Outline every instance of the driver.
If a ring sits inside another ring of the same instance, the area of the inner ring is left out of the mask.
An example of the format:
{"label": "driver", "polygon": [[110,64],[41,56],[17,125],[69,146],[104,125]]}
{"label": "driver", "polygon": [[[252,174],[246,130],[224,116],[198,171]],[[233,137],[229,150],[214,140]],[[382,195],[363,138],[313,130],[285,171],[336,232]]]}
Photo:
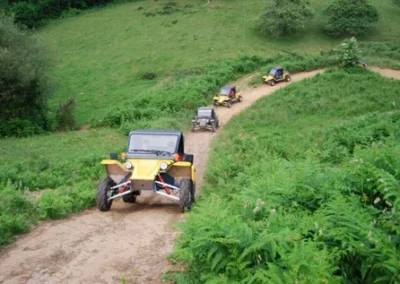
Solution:
{"label": "driver", "polygon": [[235,97],[235,93],[234,89],[231,89],[229,95],[232,99]]}

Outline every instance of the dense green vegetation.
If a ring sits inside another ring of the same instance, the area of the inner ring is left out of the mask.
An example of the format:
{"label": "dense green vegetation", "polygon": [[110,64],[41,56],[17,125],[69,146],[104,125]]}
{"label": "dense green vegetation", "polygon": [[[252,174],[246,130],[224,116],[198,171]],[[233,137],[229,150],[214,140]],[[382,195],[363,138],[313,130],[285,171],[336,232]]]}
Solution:
{"label": "dense green vegetation", "polygon": [[2,160],[0,167],[0,201],[2,205],[0,209],[0,247],[8,242],[16,234],[27,231],[31,224],[41,219],[65,217],[69,214],[95,205],[95,194],[97,183],[104,175],[104,168],[99,162],[111,152],[124,150],[127,138],[112,130],[100,129],[95,130],[56,134],[24,138],[12,138],[0,140],[0,156]]}
{"label": "dense green vegetation", "polygon": [[[328,5],[324,0],[309,1],[315,15],[304,31],[294,36],[280,38],[260,37],[255,27],[265,7],[265,0],[245,1],[213,1],[205,7],[203,2],[180,0],[172,7],[164,2],[146,1],[90,10],[76,17],[54,21],[40,30],[40,34],[57,52],[57,64],[53,74],[58,80],[58,87],[51,104],[53,110],[73,95],[76,99],[76,116],[78,124],[84,124],[102,118],[105,112],[112,108],[124,105],[138,95],[151,89],[156,93],[164,88],[164,81],[184,73],[197,72],[211,63],[218,62],[244,55],[258,55],[264,58],[271,57],[284,50],[310,54],[330,49],[338,44],[340,40],[329,38],[322,29],[324,22],[323,10]],[[400,33],[400,8],[389,2],[374,0],[369,2],[376,7],[381,16],[374,33],[358,41],[389,41],[398,40]],[[158,77],[153,80],[143,79],[143,75],[149,72],[155,73]],[[112,19],[111,24],[103,19]]]}
{"label": "dense green vegetation", "polygon": [[399,206],[400,202],[400,106],[399,102],[400,81],[386,79],[365,69],[329,70],[323,74],[290,86],[262,99],[247,111],[234,118],[225,128],[218,138],[211,153],[201,199],[182,225],[174,259],[185,266],[188,272],[176,274],[177,283],[394,283],[400,282],[400,226]]}
{"label": "dense green vegetation", "polygon": [[325,11],[324,11],[328,18],[325,28],[329,34],[337,36],[340,35],[364,35],[369,33],[375,26],[379,19],[379,15],[377,9],[366,0],[333,0],[333,2],[329,5]]}
{"label": "dense green vegetation", "polygon": [[[2,8],[14,14],[16,22],[31,28],[42,26],[46,21],[60,17],[78,15],[82,9],[83,10],[97,6],[102,6],[112,1],[108,0],[48,0],[44,1],[34,0],[4,0],[5,4],[3,5],[0,4],[0,9]],[[131,0],[132,2],[136,0]]]}
{"label": "dense green vegetation", "polygon": [[[23,29],[19,29],[13,23],[12,19],[3,15],[0,10],[0,104],[2,107],[0,114],[0,137],[11,135],[26,135],[39,133],[50,128],[47,113],[47,101],[51,93],[49,75],[51,66],[47,48],[38,37]],[[15,129],[22,128],[26,133],[20,133]]]}
{"label": "dense green vegetation", "polygon": [[283,0],[285,1],[277,0],[271,0],[267,2],[266,12],[261,16],[258,28],[261,35],[268,36],[274,35],[279,36],[294,34],[306,28],[306,24],[312,19],[313,14],[308,1],[300,0]]}

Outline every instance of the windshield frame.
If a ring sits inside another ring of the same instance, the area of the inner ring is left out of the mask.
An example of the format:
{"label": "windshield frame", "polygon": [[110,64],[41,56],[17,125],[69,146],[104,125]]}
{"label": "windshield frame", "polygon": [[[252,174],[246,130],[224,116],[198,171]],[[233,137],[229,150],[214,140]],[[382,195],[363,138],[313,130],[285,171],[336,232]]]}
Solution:
{"label": "windshield frame", "polygon": [[[157,159],[173,158],[175,154],[179,152],[180,144],[182,143],[180,135],[175,133],[134,133],[134,132],[129,135],[128,139],[127,152],[127,158],[159,158]],[[147,142],[149,144],[147,149],[141,148],[137,146]],[[174,142],[176,145],[168,147],[169,146],[163,146],[161,145],[169,142]],[[137,145],[131,145],[140,139],[141,140]]]}
{"label": "windshield frame", "polygon": [[204,117],[212,117],[212,109],[201,109],[203,110],[198,110],[197,113],[197,115],[199,118]]}

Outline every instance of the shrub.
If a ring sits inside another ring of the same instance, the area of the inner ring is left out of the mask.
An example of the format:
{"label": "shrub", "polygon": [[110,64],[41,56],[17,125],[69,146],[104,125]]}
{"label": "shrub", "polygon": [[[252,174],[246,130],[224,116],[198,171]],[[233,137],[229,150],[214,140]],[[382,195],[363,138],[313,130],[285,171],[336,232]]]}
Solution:
{"label": "shrub", "polygon": [[379,18],[376,8],[368,3],[367,0],[334,0],[325,10],[324,12],[327,18],[327,23],[325,28],[329,34],[334,36],[345,35],[364,35],[370,32]]}
{"label": "shrub", "polygon": [[16,118],[18,119],[12,119],[5,121],[0,124],[0,137],[13,137],[11,136],[20,137],[24,137],[31,136],[44,133],[44,131],[41,126],[32,122],[28,120],[20,119]]}
{"label": "shrub", "polygon": [[154,73],[152,72],[149,72],[145,73],[142,77],[142,79],[147,80],[152,80],[156,78],[158,76]]}
{"label": "shrub", "polygon": [[351,39],[344,40],[335,50],[338,56],[338,61],[342,63],[340,64],[344,67],[349,67],[357,65],[360,61],[361,51],[358,46],[357,41],[353,36]]}
{"label": "shrub", "polygon": [[28,230],[30,225],[36,221],[36,216],[37,212],[34,206],[25,195],[24,195],[14,187],[8,183],[1,189],[0,200],[2,205],[0,208],[0,246],[1,246],[9,242],[14,235],[23,233]]}
{"label": "shrub", "polygon": [[0,14],[0,100],[5,107],[0,113],[0,122],[8,124],[10,120],[30,121],[34,125],[47,130],[49,126],[46,109],[47,109],[47,103],[50,93],[50,87],[51,83],[48,75],[51,65],[51,61],[45,46],[37,36],[30,33],[23,29],[20,29],[14,24],[12,19],[2,14]]}
{"label": "shrub", "polygon": [[280,36],[297,33],[299,31],[305,28],[306,23],[312,18],[313,14],[307,1],[303,0],[269,0],[267,6],[266,12],[261,17],[257,29],[261,35],[269,35]]}
{"label": "shrub", "polygon": [[29,28],[37,27],[41,26],[43,22],[42,19],[39,6],[34,4],[35,3],[27,2],[18,2],[12,6],[11,10],[14,14],[14,18],[16,22],[24,25],[28,27]]}
{"label": "shrub", "polygon": [[75,105],[75,98],[71,97],[64,103],[60,105],[57,111],[56,115],[57,129],[62,130],[73,130],[77,128],[77,126],[75,118],[73,113]]}

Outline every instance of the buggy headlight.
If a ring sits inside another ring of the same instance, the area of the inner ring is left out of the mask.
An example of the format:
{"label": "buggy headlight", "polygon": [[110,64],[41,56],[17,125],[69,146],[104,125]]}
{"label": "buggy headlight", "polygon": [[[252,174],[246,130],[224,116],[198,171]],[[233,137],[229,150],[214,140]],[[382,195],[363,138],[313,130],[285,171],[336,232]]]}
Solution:
{"label": "buggy headlight", "polygon": [[129,170],[132,168],[132,163],[128,161],[129,162],[125,162],[124,165],[124,167]]}
{"label": "buggy headlight", "polygon": [[164,162],[163,161],[160,165],[160,169],[162,170],[166,170],[168,166],[168,164]]}

